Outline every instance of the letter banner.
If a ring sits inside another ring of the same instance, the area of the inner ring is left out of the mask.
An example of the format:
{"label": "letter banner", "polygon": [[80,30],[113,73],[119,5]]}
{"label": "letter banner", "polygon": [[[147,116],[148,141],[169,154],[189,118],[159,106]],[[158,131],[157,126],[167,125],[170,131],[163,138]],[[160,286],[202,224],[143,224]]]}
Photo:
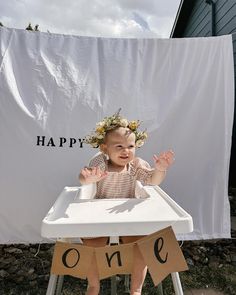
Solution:
{"label": "letter banner", "polygon": [[131,274],[134,266],[134,247],[138,246],[147,265],[154,284],[157,285],[169,274],[173,272],[177,272],[187,270],[188,268],[184,257],[171,227],[166,228],[147,236],[133,243],[124,244],[101,247],[90,247],[79,244],[57,242],[55,246],[51,271],[51,273],[61,275],[69,275],[81,278],[86,279],[88,270],[91,265],[93,254],[95,256],[100,280],[117,274]]}
{"label": "letter banner", "polygon": [[154,283],[154,285],[158,285],[167,275],[173,272],[177,272],[187,270],[188,268],[187,264],[177,241],[174,233],[171,227],[166,228],[141,239],[137,243],[139,248],[148,267],[151,276]]}
{"label": "letter banner", "polygon": [[102,279],[118,274],[129,274],[132,272],[133,262],[133,249],[134,243],[130,243],[128,244],[123,244],[114,246],[108,246],[95,248],[96,257],[98,268],[99,278]]}
{"label": "letter banner", "polygon": [[57,242],[55,246],[51,270],[51,274],[64,275],[69,275],[83,279],[86,279],[88,270],[91,264],[92,256],[94,252],[94,248],[78,244],[67,243]]}

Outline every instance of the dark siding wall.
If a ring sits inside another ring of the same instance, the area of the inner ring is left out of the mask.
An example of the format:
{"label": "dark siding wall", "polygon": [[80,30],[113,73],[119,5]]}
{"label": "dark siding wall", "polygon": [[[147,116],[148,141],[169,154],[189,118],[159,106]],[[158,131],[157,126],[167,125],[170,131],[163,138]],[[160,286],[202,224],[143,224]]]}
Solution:
{"label": "dark siding wall", "polygon": [[[215,31],[216,35],[232,34],[233,38],[234,64],[235,74],[235,86],[236,84],[236,0],[215,0]],[[193,8],[190,15],[189,14],[189,19],[183,32],[181,37],[206,37],[211,36],[211,6],[206,3],[205,0],[196,0]],[[236,187],[236,108],[235,106],[234,125],[233,130],[232,147],[231,156],[229,185],[235,187]],[[236,86],[235,88],[235,98],[236,96]]]}
{"label": "dark siding wall", "polygon": [[217,0],[216,3],[216,11],[215,15],[216,19],[216,35],[221,35],[230,34],[234,32],[236,33],[236,1],[234,0]]}
{"label": "dark siding wall", "polygon": [[[189,17],[189,20],[186,26],[184,31],[182,33],[182,37],[206,37],[211,35],[211,6],[206,3],[205,0],[196,0],[192,11]],[[214,0],[216,4],[215,7],[215,25],[216,35],[222,35],[236,33],[236,0]]]}
{"label": "dark siding wall", "polygon": [[196,0],[195,6],[194,7],[191,13],[189,18],[189,22],[188,22],[184,32],[183,33],[183,37],[205,37],[210,36],[210,11],[208,5],[202,0]]}

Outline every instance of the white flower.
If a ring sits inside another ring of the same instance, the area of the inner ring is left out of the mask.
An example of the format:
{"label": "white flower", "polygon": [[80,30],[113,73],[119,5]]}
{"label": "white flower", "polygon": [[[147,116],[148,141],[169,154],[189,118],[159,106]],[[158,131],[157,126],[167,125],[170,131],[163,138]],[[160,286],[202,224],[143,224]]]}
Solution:
{"label": "white flower", "polygon": [[136,143],[136,147],[141,147],[144,143],[144,141],[142,140],[137,140]]}
{"label": "white flower", "polygon": [[123,118],[123,119],[120,120],[120,126],[123,127],[127,127],[129,123],[128,124],[128,120]]}
{"label": "white flower", "polygon": [[96,126],[102,128],[105,126],[106,122],[105,121],[101,121],[97,123]]}
{"label": "white flower", "polygon": [[112,125],[115,125],[119,123],[117,122],[119,122],[117,118],[116,117],[113,121],[112,119]]}
{"label": "white flower", "polygon": [[97,136],[98,139],[103,139],[104,137],[104,135],[102,134],[100,134],[98,135]]}
{"label": "white flower", "polygon": [[93,148],[97,148],[98,146],[98,144],[94,142],[95,143],[89,143],[91,144]]}

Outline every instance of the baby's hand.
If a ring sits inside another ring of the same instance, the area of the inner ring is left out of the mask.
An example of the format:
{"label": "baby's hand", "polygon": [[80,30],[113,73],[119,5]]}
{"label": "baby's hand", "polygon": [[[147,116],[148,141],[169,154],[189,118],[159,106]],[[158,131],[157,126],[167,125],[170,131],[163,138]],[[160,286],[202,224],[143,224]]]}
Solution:
{"label": "baby's hand", "polygon": [[99,167],[94,167],[88,168],[86,167],[81,170],[81,174],[83,178],[83,183],[86,184],[94,183],[99,181],[107,176],[107,172],[106,171],[102,171]]}
{"label": "baby's hand", "polygon": [[158,156],[155,155],[153,156],[155,164],[155,169],[157,169],[159,171],[166,172],[166,171],[169,167],[174,161],[174,155],[173,151],[169,150],[171,151],[164,152],[162,153]]}

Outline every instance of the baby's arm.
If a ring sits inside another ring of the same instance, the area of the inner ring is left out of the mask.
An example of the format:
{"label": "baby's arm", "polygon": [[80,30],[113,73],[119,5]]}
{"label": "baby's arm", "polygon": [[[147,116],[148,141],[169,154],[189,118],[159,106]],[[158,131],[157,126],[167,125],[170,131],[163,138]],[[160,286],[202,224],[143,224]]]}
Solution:
{"label": "baby's arm", "polygon": [[89,184],[94,183],[99,181],[108,175],[106,171],[102,171],[99,167],[90,167],[88,168],[86,167],[82,169],[79,175],[79,180],[82,185],[87,184]]}
{"label": "baby's arm", "polygon": [[155,166],[154,172],[150,179],[149,178],[148,184],[157,185],[159,185],[164,179],[166,175],[167,170],[174,160],[174,155],[173,151],[162,152],[159,156],[154,155],[153,158],[154,158]]}

